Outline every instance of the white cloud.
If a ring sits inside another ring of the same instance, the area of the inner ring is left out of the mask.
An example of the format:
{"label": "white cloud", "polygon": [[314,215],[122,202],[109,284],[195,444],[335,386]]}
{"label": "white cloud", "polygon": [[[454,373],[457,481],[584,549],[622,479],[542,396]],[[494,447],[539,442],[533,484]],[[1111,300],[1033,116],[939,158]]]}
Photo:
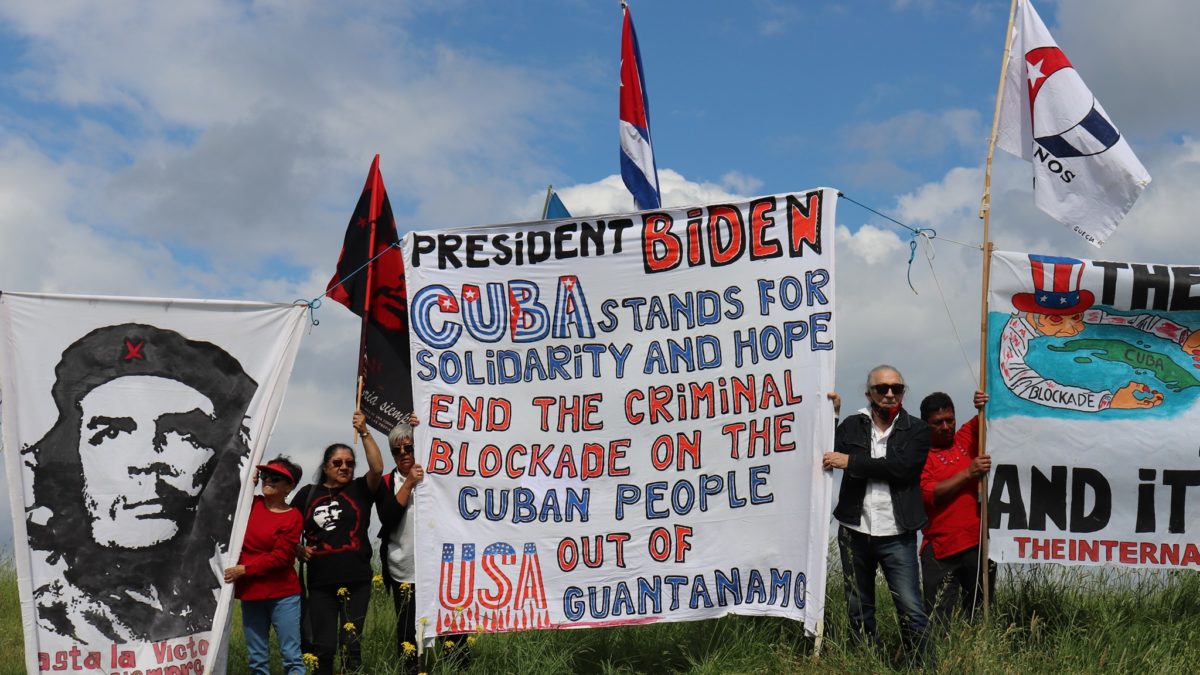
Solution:
{"label": "white cloud", "polygon": [[[690,181],[675,170],[660,168],[658,173],[663,207],[674,207],[734,200],[744,197],[761,186],[761,180],[735,173],[723,175],[720,183]],[[611,175],[597,182],[554,188],[572,216],[589,216],[607,214],[628,213],[635,210],[632,198],[619,175]],[[527,198],[524,211],[531,214],[540,214],[545,194],[541,192]]]}
{"label": "white cloud", "polygon": [[754,6],[761,15],[759,22],[759,33],[765,36],[785,35],[793,25],[804,18],[804,12],[797,6],[775,0],[756,0]]}
{"label": "white cloud", "polygon": [[941,182],[924,184],[914,191],[900,196],[897,207],[898,219],[915,226],[945,221],[950,218],[964,218],[978,210],[983,187],[983,173],[980,169],[955,167],[946,174]]}
{"label": "white cloud", "polygon": [[1038,10],[1054,36],[1119,128],[1135,135],[1155,135],[1194,128],[1195,111],[1200,107],[1200,87],[1196,86],[1195,65],[1200,62],[1200,41],[1195,39],[1194,28],[1200,24],[1200,3],[1171,0],[1144,0],[1134,3],[1117,0],[1060,0],[1056,13],[1045,5]]}
{"label": "white cloud", "polygon": [[879,121],[850,125],[840,132],[843,144],[852,151],[839,155],[843,158],[838,170],[854,185],[868,185],[875,189],[906,190],[920,183],[923,167],[935,159],[957,159],[960,155],[986,152],[987,134],[977,110],[957,108],[937,111],[909,110]]}
{"label": "white cloud", "polygon": [[982,126],[980,112],[973,109],[953,108],[939,111],[910,110],[878,122],[864,123],[851,126],[844,133],[847,146],[871,154],[897,157],[924,156],[935,156],[953,149],[968,148],[973,149],[986,142],[986,134]]}
{"label": "white cloud", "polygon": [[905,252],[906,246],[894,232],[881,229],[873,225],[867,224],[861,226],[853,233],[844,225],[837,228],[837,237],[839,249],[844,256],[847,252],[868,265],[874,265],[889,259],[894,259],[898,254]]}

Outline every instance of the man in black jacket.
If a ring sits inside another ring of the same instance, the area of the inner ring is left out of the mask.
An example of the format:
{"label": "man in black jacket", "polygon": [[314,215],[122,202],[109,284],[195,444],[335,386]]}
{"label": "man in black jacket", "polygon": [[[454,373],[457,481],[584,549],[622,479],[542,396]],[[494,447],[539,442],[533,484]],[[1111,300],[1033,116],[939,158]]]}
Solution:
{"label": "man in black jacket", "polygon": [[835,516],[839,522],[838,541],[853,640],[878,645],[875,616],[875,568],[881,567],[896,605],[903,641],[910,656],[924,661],[929,650],[927,635],[928,619],[920,596],[916,532],[927,524],[919,483],[930,443],[929,429],[925,422],[908,414],[902,406],[905,387],[902,375],[892,366],[880,365],[870,371],[867,380],[868,407],[849,417],[837,427],[834,452],[825,453],[823,462],[825,469],[844,469]]}

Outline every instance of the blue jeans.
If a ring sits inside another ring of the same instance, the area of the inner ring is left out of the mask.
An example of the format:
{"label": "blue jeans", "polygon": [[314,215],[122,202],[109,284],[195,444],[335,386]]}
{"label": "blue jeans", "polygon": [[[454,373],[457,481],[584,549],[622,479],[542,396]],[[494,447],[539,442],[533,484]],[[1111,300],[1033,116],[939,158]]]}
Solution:
{"label": "blue jeans", "polygon": [[900,625],[902,640],[910,657],[924,662],[929,658],[928,621],[920,591],[920,579],[915,532],[889,536],[873,536],[852,530],[843,525],[839,527],[838,538],[852,640],[856,643],[879,644],[875,615],[875,581],[877,568],[881,568],[896,607]]}
{"label": "blue jeans", "polygon": [[301,654],[300,631],[301,603],[299,594],[275,599],[242,601],[242,617],[250,671],[254,675],[270,675],[269,632],[272,624],[275,628],[285,673],[292,675],[306,673]]}

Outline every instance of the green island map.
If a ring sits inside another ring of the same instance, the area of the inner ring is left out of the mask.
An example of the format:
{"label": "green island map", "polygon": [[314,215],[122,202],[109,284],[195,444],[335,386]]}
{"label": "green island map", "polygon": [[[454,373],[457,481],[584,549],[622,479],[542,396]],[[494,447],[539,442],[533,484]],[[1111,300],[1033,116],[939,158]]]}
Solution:
{"label": "green island map", "polygon": [[1091,362],[1091,357],[1113,362],[1126,364],[1136,369],[1149,371],[1171,391],[1179,392],[1192,387],[1200,387],[1200,379],[1163,354],[1137,347],[1121,340],[1099,339],[1080,339],[1069,341],[1060,346],[1049,345],[1048,349],[1057,352],[1092,352],[1088,355],[1075,356],[1074,361],[1082,364]]}

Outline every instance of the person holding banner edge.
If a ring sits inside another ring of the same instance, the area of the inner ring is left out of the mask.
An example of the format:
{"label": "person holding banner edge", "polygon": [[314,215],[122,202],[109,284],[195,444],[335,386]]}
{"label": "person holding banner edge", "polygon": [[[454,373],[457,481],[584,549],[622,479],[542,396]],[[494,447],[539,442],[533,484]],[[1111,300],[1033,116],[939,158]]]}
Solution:
{"label": "person holding banner edge", "polygon": [[844,470],[835,517],[839,521],[838,542],[853,643],[880,646],[875,619],[875,570],[881,567],[895,603],[907,658],[931,667],[934,661],[928,637],[928,619],[921,597],[915,532],[928,523],[920,495],[919,480],[929,448],[929,429],[925,422],[910,415],[902,407],[905,385],[901,373],[891,365],[880,365],[868,372],[866,394],[868,406],[842,421],[836,430],[834,451],[823,454],[823,468]]}
{"label": "person holding banner edge", "polygon": [[302,469],[286,457],[281,455],[269,462],[256,466],[255,483],[261,482],[261,495],[254,497],[238,564],[224,570],[225,583],[235,583],[235,595],[242,603],[242,615],[249,670],[255,675],[269,674],[269,631],[274,625],[285,672],[289,675],[303,674],[305,670],[301,650],[300,621],[301,616],[300,583],[293,565],[304,522],[300,512],[285,501],[302,474]]}
{"label": "person holding banner edge", "polygon": [[[383,581],[391,593],[397,618],[396,631],[396,653],[402,664],[402,672],[416,674],[420,669],[415,655],[418,638],[416,628],[415,569],[415,532],[416,528],[414,503],[416,487],[426,478],[422,465],[415,463],[413,448],[413,428],[419,424],[419,417],[413,412],[406,422],[400,422],[389,432],[388,439],[396,467],[384,477],[377,496],[376,507],[380,522],[380,553]],[[441,635],[444,642],[453,644],[460,668],[465,668],[470,656],[467,644],[462,635]]]}
{"label": "person holding banner edge", "polygon": [[383,477],[383,484],[377,496],[376,507],[380,522],[380,556],[384,583],[391,593],[397,618],[396,629],[396,642],[397,656],[405,665],[404,672],[416,672],[415,587],[415,512],[412,501],[414,488],[424,479],[424,468],[413,460],[413,424],[402,422],[396,425],[388,435],[389,444],[396,467]]}
{"label": "person holding banner edge", "polygon": [[[931,448],[921,476],[921,489],[929,522],[924,529],[920,557],[926,611],[935,623],[947,621],[958,604],[965,616],[972,620],[983,596],[980,581],[980,546],[981,524],[978,495],[979,478],[991,471],[991,457],[978,454],[978,416],[974,415],[955,433],[955,411],[952,399],[946,393],[936,392],[922,399],[920,407],[921,418],[930,426]],[[985,392],[976,390],[973,400],[976,409],[982,411],[989,398]],[[989,574],[989,596],[994,597],[994,574]]]}
{"label": "person holding banner edge", "polygon": [[326,448],[315,483],[301,488],[292,502],[301,505],[304,513],[304,539],[297,553],[306,566],[306,613],[311,626],[313,651],[319,660],[314,672],[320,675],[332,675],[335,656],[340,648],[344,649],[342,668],[352,673],[361,667],[361,638],[370,598],[373,573],[371,565],[372,549],[369,538],[371,511],[383,472],[383,462],[379,448],[368,430],[365,418],[361,411],[355,411],[352,421],[355,431],[362,440],[368,468],[364,476],[354,477],[356,462],[354,451],[346,444],[334,443]]}

